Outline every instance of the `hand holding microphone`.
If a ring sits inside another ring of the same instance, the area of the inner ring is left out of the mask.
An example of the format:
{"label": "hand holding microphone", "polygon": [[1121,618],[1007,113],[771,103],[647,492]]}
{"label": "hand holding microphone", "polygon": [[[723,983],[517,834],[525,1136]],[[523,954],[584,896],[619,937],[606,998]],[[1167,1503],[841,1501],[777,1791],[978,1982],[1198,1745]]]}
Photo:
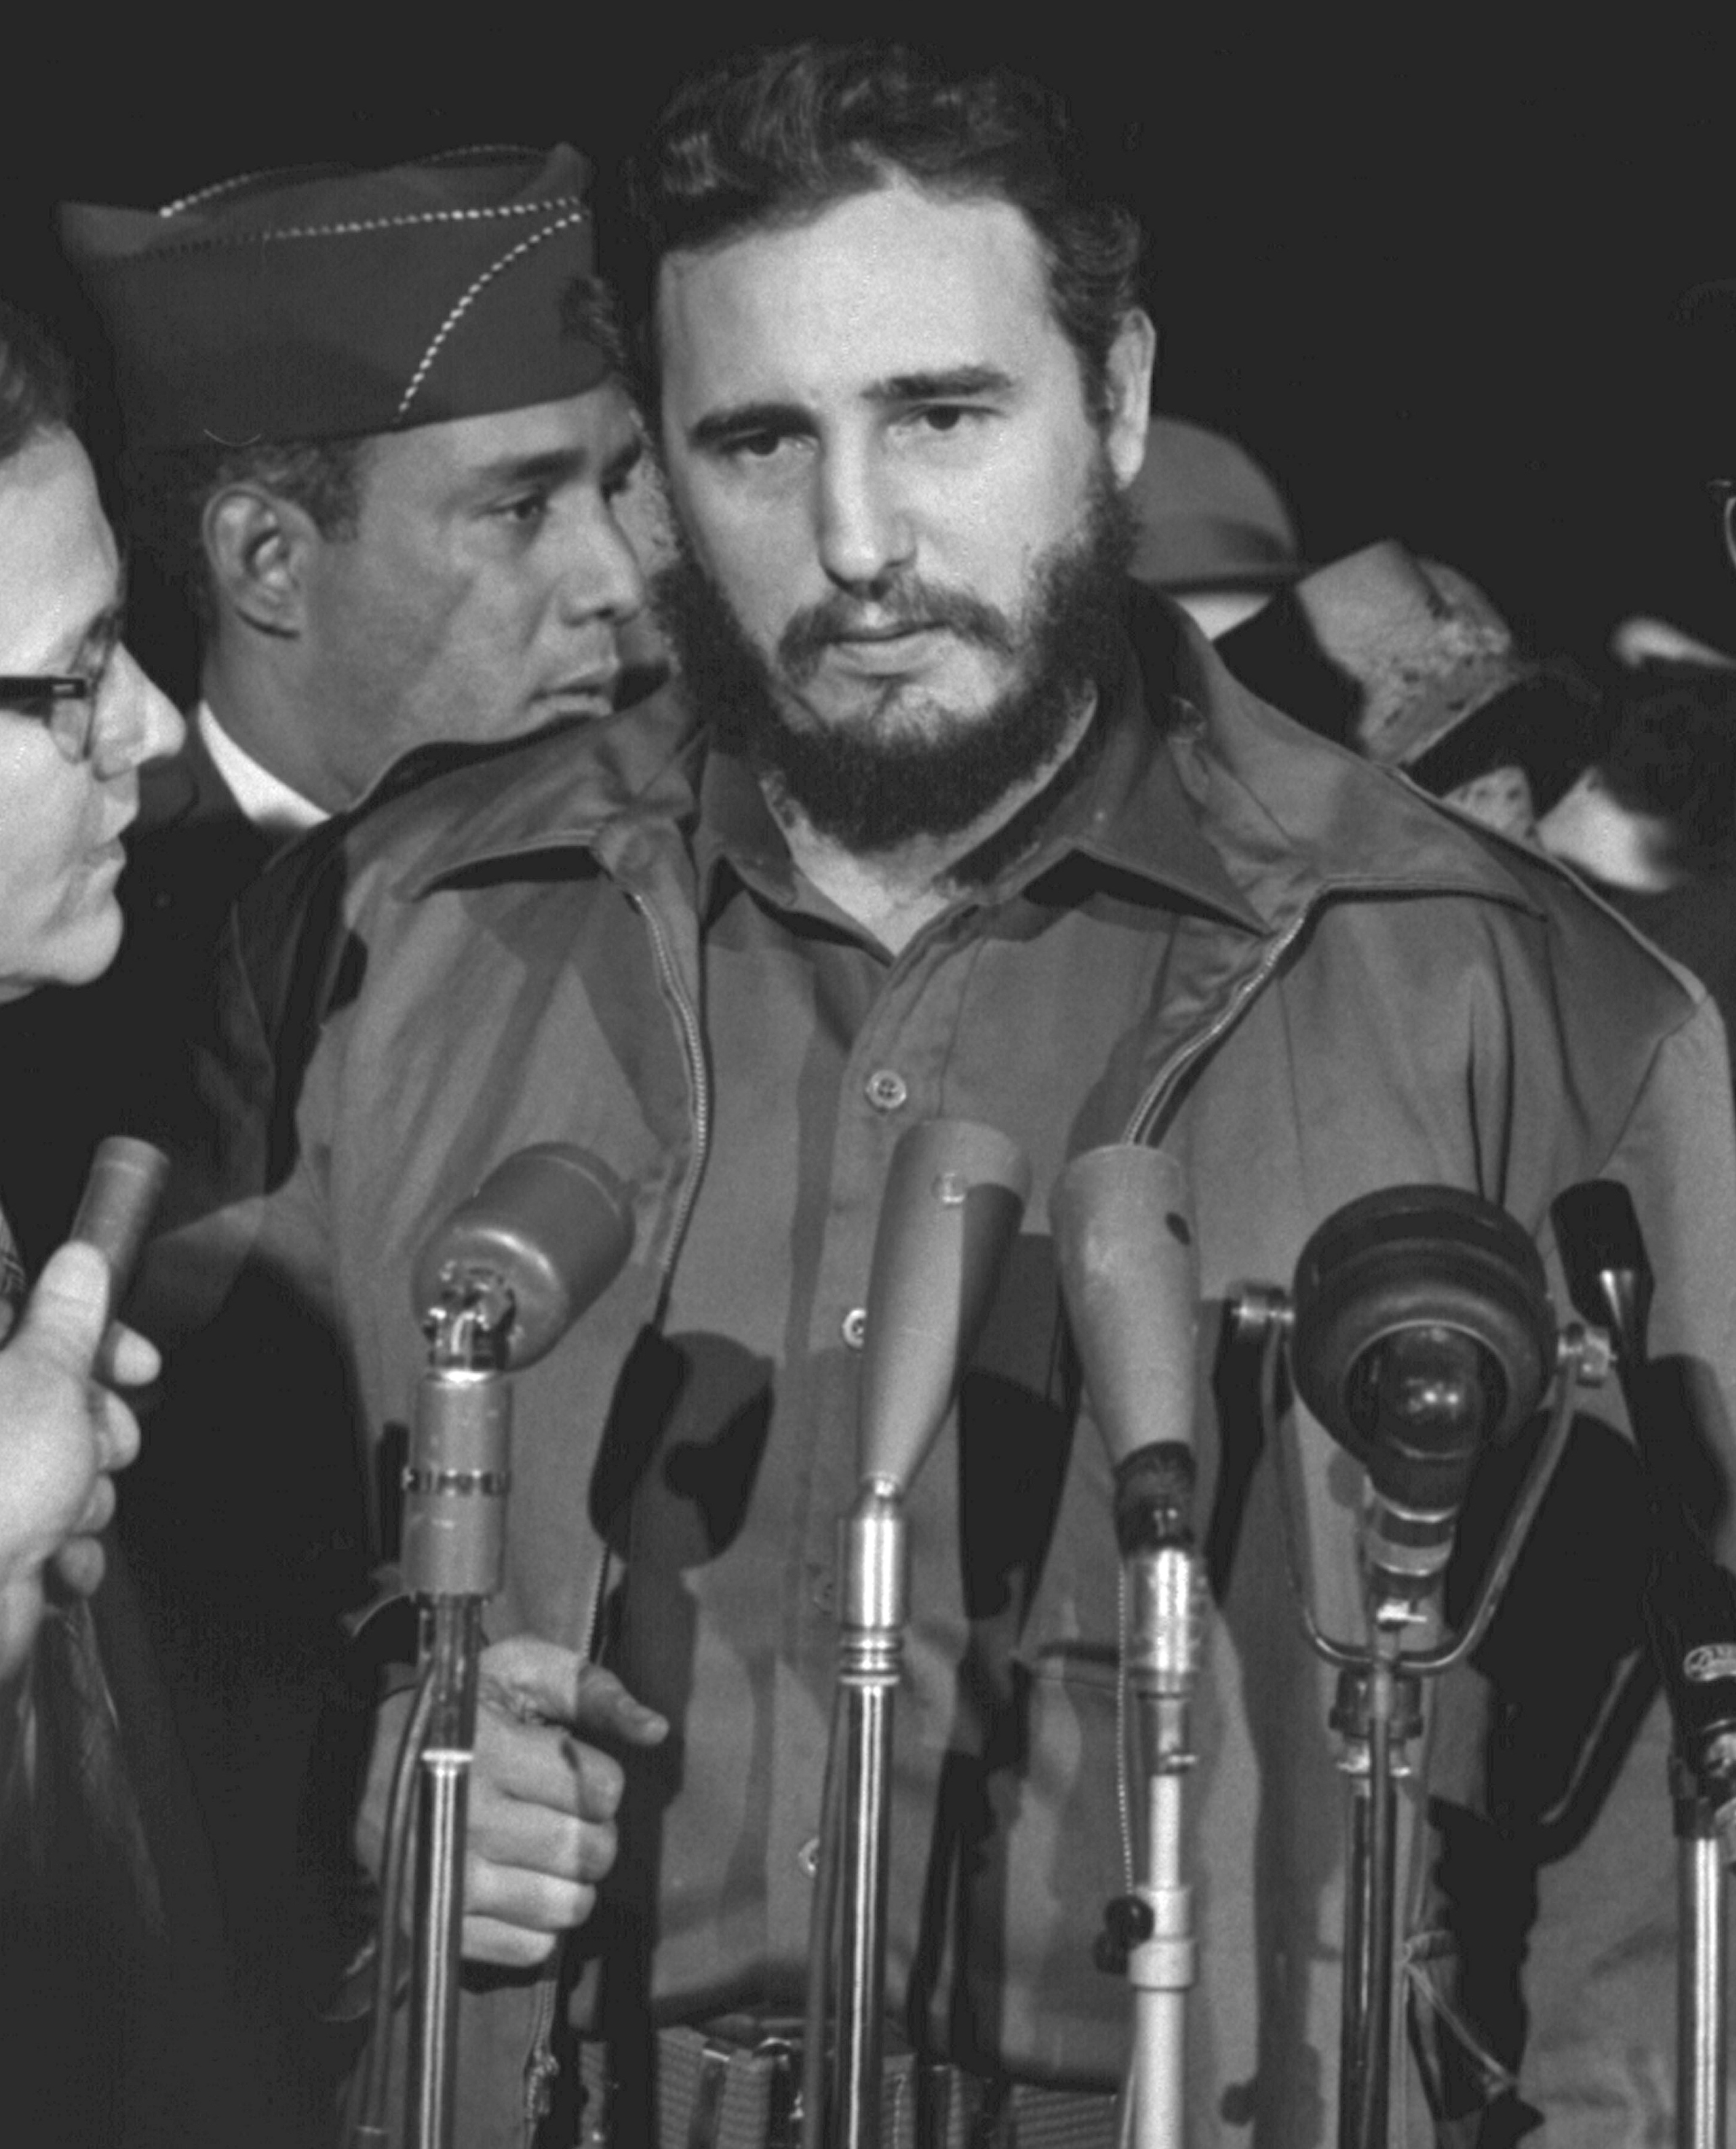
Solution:
{"label": "hand holding microphone", "polygon": [[0,1678],[15,1672],[28,1657],[43,1613],[49,1576],[80,1595],[95,1591],[105,1565],[99,1535],[113,1515],[112,1474],[134,1459],[140,1437],[134,1414],[108,1383],[136,1387],[156,1377],[158,1356],[146,1339],[110,1321],[110,1309],[123,1292],[168,1165],[161,1153],[140,1142],[117,1140],[102,1145],[71,1237],[47,1263],[0,1357]]}

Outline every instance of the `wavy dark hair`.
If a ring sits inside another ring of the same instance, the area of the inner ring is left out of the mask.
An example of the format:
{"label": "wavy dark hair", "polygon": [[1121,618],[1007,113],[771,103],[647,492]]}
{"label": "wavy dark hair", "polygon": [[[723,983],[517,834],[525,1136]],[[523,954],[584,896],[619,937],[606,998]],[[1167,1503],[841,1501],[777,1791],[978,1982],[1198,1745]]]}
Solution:
{"label": "wavy dark hair", "polygon": [[[1079,355],[1089,403],[1100,419],[1107,410],[1107,360],[1117,332],[1136,301],[1141,229],[1129,210],[1096,194],[1089,182],[1082,146],[1059,98],[1037,83],[1006,70],[962,75],[909,47],[865,43],[836,46],[810,42],[730,60],[684,85],[670,103],[630,174],[629,196],[648,244],[651,270],[670,251],[705,251],[748,230],[804,223],[840,200],[882,187],[901,175],[942,199],[1000,199],[1024,214],[1043,252],[1054,317]],[[646,388],[655,390],[655,355],[647,304],[642,362]]]}
{"label": "wavy dark hair", "polygon": [[72,429],[73,410],[72,377],[65,356],[37,321],[7,301],[0,300],[0,465],[10,460],[38,436]]}

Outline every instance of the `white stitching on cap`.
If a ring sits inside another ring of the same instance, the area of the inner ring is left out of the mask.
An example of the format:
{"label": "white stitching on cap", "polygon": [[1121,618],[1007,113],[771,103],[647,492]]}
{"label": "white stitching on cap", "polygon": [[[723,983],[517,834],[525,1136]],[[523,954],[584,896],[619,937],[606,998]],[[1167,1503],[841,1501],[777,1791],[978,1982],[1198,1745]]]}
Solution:
{"label": "white stitching on cap", "polygon": [[442,346],[485,286],[504,269],[544,240],[570,225],[585,221],[585,211],[581,206],[521,241],[489,265],[463,293],[434,335],[414,372],[392,421],[401,424]]}
{"label": "white stitching on cap", "polygon": [[386,229],[453,223],[482,222],[494,219],[540,214],[564,207],[582,210],[582,196],[555,196],[528,202],[419,213],[314,226],[272,229],[243,234],[207,235],[154,249],[156,258],[218,249],[248,246],[266,242],[363,234]]}
{"label": "white stitching on cap", "polygon": [[472,156],[515,156],[534,161],[546,154],[521,143],[491,143],[468,144],[459,148],[433,153],[415,160],[417,165],[446,165]]}
{"label": "white stitching on cap", "polygon": [[[165,204],[155,212],[160,217],[169,218],[245,187],[279,178],[298,178],[308,182],[327,178],[368,176],[344,164],[311,166],[304,164],[257,169],[222,179]],[[408,169],[444,165],[468,157],[484,155],[519,157],[532,162],[542,154],[523,144],[510,143],[469,144],[408,160]]]}
{"label": "white stitching on cap", "polygon": [[[239,189],[272,179],[287,176],[306,169],[304,166],[265,168],[223,179],[162,205],[155,213],[165,219]],[[329,175],[336,175],[344,167],[327,167]]]}

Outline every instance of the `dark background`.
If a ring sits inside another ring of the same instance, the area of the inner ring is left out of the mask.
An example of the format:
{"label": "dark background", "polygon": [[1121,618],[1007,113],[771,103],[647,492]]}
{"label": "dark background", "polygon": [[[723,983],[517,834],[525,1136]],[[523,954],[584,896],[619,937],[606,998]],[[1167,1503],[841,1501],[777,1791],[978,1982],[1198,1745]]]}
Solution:
{"label": "dark background", "polygon": [[[1391,534],[1473,575],[1537,646],[1594,651],[1624,612],[1650,608],[1736,647],[1736,580],[1723,564],[1701,480],[1736,468],[1736,374],[1692,363],[1671,315],[1686,286],[1736,269],[1736,38],[1705,8],[1633,7],[1621,21],[1589,30],[1566,8],[1486,22],[1463,10],[1395,11],[1386,27],[1274,29],[1158,7],[1098,13],[1050,9],[1047,28],[1011,29],[1005,16],[937,7],[848,24],[850,34],[918,35],[959,58],[1020,65],[1065,94],[1107,185],[1138,207],[1149,229],[1149,299],[1163,338],[1159,404],[1239,435],[1284,483],[1316,560]],[[49,207],[61,195],[153,204],[235,172],[317,159],[379,163],[470,140],[576,141],[606,174],[632,148],[675,78],[723,50],[832,23],[813,13],[717,8],[697,30],[650,3],[610,13],[506,6],[437,18],[355,9],[344,24],[259,16],[155,33],[51,23],[43,66],[8,69],[0,161],[7,205],[6,287],[82,335],[53,257]]]}

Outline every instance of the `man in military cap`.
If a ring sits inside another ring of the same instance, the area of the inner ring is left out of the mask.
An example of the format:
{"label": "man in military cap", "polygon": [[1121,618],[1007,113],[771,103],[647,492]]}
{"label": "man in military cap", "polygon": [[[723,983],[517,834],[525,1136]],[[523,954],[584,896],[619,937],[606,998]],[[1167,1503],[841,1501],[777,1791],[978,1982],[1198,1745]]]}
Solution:
{"label": "man in military cap", "polygon": [[[378,171],[284,171],[214,185],[157,211],[74,204],[61,213],[65,247],[111,339],[139,536],[186,582],[204,630],[201,690],[185,748],[149,796],[127,881],[133,937],[115,985],[77,1022],[129,1039],[128,1053],[81,1054],[125,1092],[85,1106],[110,1129],[175,1130],[220,926],[232,900],[289,836],[351,806],[407,750],[434,741],[480,743],[608,712],[623,674],[618,633],[641,605],[640,571],[615,515],[641,454],[606,295],[595,280],[586,163],[567,146],[547,153],[469,150]],[[337,1607],[351,1588],[353,1472],[322,1446],[311,1334],[274,1373],[272,1396],[241,1407],[218,1348],[181,1355],[153,1426],[153,1462],[130,1489],[125,1522],[213,1823],[229,1913],[256,2007],[273,2029],[285,2101],[304,2101],[309,2063],[294,2024],[339,1944],[291,1876],[294,1810]]]}
{"label": "man in military cap", "polygon": [[615,631],[640,607],[639,575],[610,511],[640,457],[606,299],[595,281],[585,161],[564,145],[546,156],[479,150],[371,173],[290,172],[210,187],[158,213],[71,204],[62,212],[67,247],[113,340],[129,449],[155,549],[181,561],[208,629],[197,731],[206,766],[248,820],[266,829],[304,827],[354,803],[394,757],[426,740],[491,740],[609,708],[620,670]]}

